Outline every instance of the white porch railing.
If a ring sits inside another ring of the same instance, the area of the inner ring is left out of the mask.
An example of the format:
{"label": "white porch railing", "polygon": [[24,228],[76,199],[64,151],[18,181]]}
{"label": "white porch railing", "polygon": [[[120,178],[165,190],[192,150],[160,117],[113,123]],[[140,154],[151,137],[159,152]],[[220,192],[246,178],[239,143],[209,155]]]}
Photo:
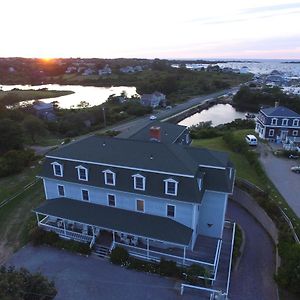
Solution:
{"label": "white porch railing", "polygon": [[38,225],[40,227],[44,229],[44,230],[56,232],[58,235],[79,241],[81,241],[91,243],[94,237],[89,235],[87,235],[80,233],[72,231],[62,228],[57,227],[47,224],[39,222]]}
{"label": "white porch railing", "polygon": [[[138,257],[143,258],[149,260],[154,260],[159,261],[161,257],[165,256],[170,258],[181,264],[188,265],[188,262],[198,264],[203,266],[207,268],[208,267],[213,268],[214,264],[199,260],[192,259],[187,257],[180,256],[164,253],[166,252],[160,252],[152,250],[149,249],[149,250],[142,248],[131,245],[127,245],[122,243],[117,242],[113,243],[120,246],[124,248],[128,248],[129,250],[129,254]],[[147,253],[149,251],[149,256]]]}

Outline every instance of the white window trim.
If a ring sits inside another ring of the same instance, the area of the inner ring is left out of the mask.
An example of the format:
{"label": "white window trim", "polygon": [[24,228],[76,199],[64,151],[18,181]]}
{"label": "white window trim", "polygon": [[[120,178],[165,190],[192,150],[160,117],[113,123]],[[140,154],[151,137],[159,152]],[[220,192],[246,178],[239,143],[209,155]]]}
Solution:
{"label": "white window trim", "polygon": [[[84,181],[88,181],[88,169],[85,167],[81,165],[79,166],[74,167],[77,169],[78,180]],[[83,170],[81,169],[85,170],[85,172],[86,178],[82,179],[84,178],[80,178],[80,170]]]}
{"label": "white window trim", "polygon": [[294,119],[293,122],[293,126],[297,126],[295,127],[299,126],[299,119]]}
{"label": "white window trim", "polygon": [[[60,197],[65,197],[66,193],[65,192],[65,186],[61,184],[57,184],[57,189],[59,198]],[[62,188],[63,186],[64,195],[60,195],[59,190],[60,185]]]}
{"label": "white window trim", "polygon": [[[146,212],[145,211],[145,201],[141,199],[136,199],[136,211],[142,213]],[[138,209],[138,201],[142,201],[143,203],[143,211],[139,210]]]}
{"label": "white window trim", "polygon": [[[168,179],[164,180],[165,184],[165,194],[168,195],[177,196],[178,188],[178,182],[176,180],[169,178],[171,179]],[[168,193],[168,183],[170,182],[175,183],[175,191],[174,195],[173,193]]]}
{"label": "white window trim", "polygon": [[[132,175],[132,176],[134,180],[134,189],[136,190],[140,190],[145,191],[145,184],[146,178],[143,176],[139,174],[134,174],[136,175]],[[136,182],[136,178],[142,178],[143,182],[143,186],[142,188],[138,188]]]}
{"label": "white window trim", "polygon": [[[81,200],[85,202],[90,202],[90,197],[89,190],[85,189],[81,189]],[[83,191],[87,191],[88,196],[88,200],[83,199]]]}
{"label": "white window trim", "polygon": [[[51,163],[51,164],[53,168],[53,171],[54,175],[59,177],[63,177],[63,165],[57,162],[55,162]],[[56,174],[55,166],[59,166],[60,168],[60,173],[62,174]]]}
{"label": "white window trim", "polygon": [[[108,185],[115,186],[116,178],[116,174],[110,170],[106,170],[102,171],[104,174],[104,181],[106,185]],[[108,183],[107,180],[107,174],[109,173],[113,175],[113,183]]]}
{"label": "white window trim", "polygon": [[288,121],[290,120],[286,119],[282,119],[282,126],[288,126]]}
{"label": "white window trim", "polygon": [[292,136],[297,136],[298,134],[298,130],[293,130],[292,132]]}
{"label": "white window trim", "polygon": [[[107,205],[111,207],[116,207],[117,206],[116,195],[112,193],[107,193]],[[109,204],[109,198],[110,194],[112,196],[114,196],[114,201],[115,205],[114,206]]]}
{"label": "white window trim", "polygon": [[[272,118],[271,121],[271,125],[277,125],[278,119],[276,118]],[[274,121],[276,122],[273,122]]]}
{"label": "white window trim", "polygon": [[[176,218],[176,205],[172,204],[166,204],[166,216],[170,218]],[[174,208],[174,216],[169,216],[168,213],[168,206],[173,206]]]}
{"label": "white window trim", "polygon": [[274,135],[274,131],[275,133],[274,129],[269,129],[269,136],[273,137]]}

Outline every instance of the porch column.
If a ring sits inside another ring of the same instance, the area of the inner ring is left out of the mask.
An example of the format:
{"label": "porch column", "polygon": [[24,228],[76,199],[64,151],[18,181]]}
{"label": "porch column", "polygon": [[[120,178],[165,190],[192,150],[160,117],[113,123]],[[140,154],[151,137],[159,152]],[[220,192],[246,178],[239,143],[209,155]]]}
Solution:
{"label": "porch column", "polygon": [[92,232],[94,238],[95,234],[94,226],[90,226],[92,227]]}
{"label": "porch column", "polygon": [[183,247],[183,264],[185,264],[186,252],[186,247]]}
{"label": "porch column", "polygon": [[147,239],[147,257],[149,260],[149,239]]}
{"label": "porch column", "polygon": [[115,231],[113,231],[113,249],[115,245]]}
{"label": "porch column", "polygon": [[66,230],[65,220],[63,219],[64,233],[65,237],[66,235],[67,237]]}

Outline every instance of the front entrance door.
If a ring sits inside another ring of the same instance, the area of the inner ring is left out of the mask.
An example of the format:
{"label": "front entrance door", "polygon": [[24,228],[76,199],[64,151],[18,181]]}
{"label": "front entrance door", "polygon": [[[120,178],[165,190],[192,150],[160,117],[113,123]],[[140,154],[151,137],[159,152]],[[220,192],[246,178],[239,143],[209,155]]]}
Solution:
{"label": "front entrance door", "polygon": [[285,141],[288,134],[288,131],[286,130],[282,130],[281,132],[281,136],[280,137],[282,141]]}

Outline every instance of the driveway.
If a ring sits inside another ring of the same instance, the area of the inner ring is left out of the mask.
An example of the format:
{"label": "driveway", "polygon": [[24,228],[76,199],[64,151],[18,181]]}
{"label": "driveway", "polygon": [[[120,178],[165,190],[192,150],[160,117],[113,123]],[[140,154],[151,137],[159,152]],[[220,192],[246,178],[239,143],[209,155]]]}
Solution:
{"label": "driveway", "polygon": [[290,171],[290,168],[295,165],[300,165],[299,158],[297,162],[297,160],[282,158],[277,157],[272,154],[270,148],[264,144],[260,144],[260,160],[268,176],[278,190],[288,203],[289,205],[294,211],[299,218],[300,216],[300,174],[297,174]]}
{"label": "driveway", "polygon": [[229,201],[227,212],[227,218],[236,221],[242,228],[245,234],[245,247],[237,270],[232,271],[229,295],[229,300],[277,300],[277,287],[275,282],[273,279],[273,275],[275,272],[275,249],[271,239],[263,228],[254,218],[254,217],[239,205],[233,201]]}
{"label": "driveway", "polygon": [[199,293],[194,292],[190,290],[186,290],[183,296],[180,296],[179,285],[173,280],[155,275],[126,269],[113,265],[106,260],[93,257],[88,257],[72,254],[63,250],[59,250],[49,247],[40,247],[36,248],[28,245],[16,253],[6,265],[14,265],[17,267],[25,267],[34,272],[40,272],[45,275],[50,279],[54,280],[58,293],[55,300],[97,300],[101,299],[106,300],[145,300],[149,299],[164,300],[195,300],[208,299],[199,297]]}

